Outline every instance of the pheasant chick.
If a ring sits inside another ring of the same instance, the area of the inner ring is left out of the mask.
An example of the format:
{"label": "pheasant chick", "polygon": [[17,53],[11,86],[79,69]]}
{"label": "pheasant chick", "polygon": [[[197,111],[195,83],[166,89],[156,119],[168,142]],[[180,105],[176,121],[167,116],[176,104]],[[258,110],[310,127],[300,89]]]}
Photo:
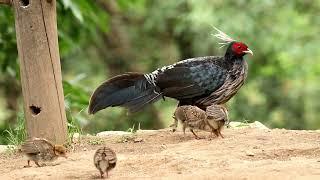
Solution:
{"label": "pheasant chick", "polygon": [[37,166],[40,167],[39,161],[53,161],[57,159],[59,157],[63,157],[67,158],[66,153],[66,149],[64,146],[60,145],[53,145],[52,143],[45,139],[41,138],[33,138],[24,142],[21,146],[21,152],[25,154],[28,159],[27,161],[28,165],[24,167],[31,167],[30,165],[30,161],[34,161]]}
{"label": "pheasant chick", "polygon": [[175,131],[177,127],[179,121],[181,122],[183,131],[185,136],[185,129],[188,128],[189,128],[191,132],[192,132],[196,139],[201,139],[194,131],[194,129],[197,129],[204,130],[209,128],[207,123],[206,120],[206,112],[196,106],[186,105],[182,106],[178,106],[174,113],[174,121],[173,125],[170,126],[173,127],[173,131]]}
{"label": "pheasant chick", "polygon": [[116,153],[111,149],[107,147],[102,147],[98,149],[97,149],[94,155],[94,164],[95,166],[99,171],[102,179],[104,176],[104,174],[105,172],[108,179],[108,171],[109,171],[114,168],[115,168],[117,160]]}
{"label": "pheasant chick", "polygon": [[217,137],[221,136],[223,139],[224,137],[221,133],[223,126],[229,123],[228,111],[226,107],[223,105],[211,105],[206,108],[206,113],[207,117],[206,119],[208,126],[211,131],[211,136],[213,132]]}

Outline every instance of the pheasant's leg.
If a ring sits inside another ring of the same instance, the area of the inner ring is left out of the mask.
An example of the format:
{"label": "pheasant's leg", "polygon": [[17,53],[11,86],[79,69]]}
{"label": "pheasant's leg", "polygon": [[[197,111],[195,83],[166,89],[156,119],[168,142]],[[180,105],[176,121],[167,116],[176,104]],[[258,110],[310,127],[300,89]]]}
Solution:
{"label": "pheasant's leg", "polygon": [[39,167],[41,167],[39,163],[36,161],[35,160],[35,164]]}
{"label": "pheasant's leg", "polygon": [[213,130],[213,133],[218,137],[219,137],[219,133],[218,130]]}
{"label": "pheasant's leg", "polygon": [[104,173],[101,169],[99,169],[100,173],[100,177],[103,178],[104,178],[104,175],[103,177]]}
{"label": "pheasant's leg", "polygon": [[213,132],[211,130],[208,140],[212,140],[214,137],[213,136]]}
{"label": "pheasant's leg", "polygon": [[218,132],[222,139],[223,138],[225,137],[221,134],[221,130],[218,131]]}
{"label": "pheasant's leg", "polygon": [[230,120],[229,119],[225,122],[225,126],[228,128],[230,128]]}
{"label": "pheasant's leg", "polygon": [[[175,115],[174,113],[172,117],[174,119],[174,123],[171,125],[169,126],[172,127],[172,131],[175,132],[178,124],[178,120]],[[176,109],[180,106],[180,102],[179,102],[176,108]]]}
{"label": "pheasant's leg", "polygon": [[172,131],[175,132],[178,124],[178,120],[174,114],[172,117],[174,119],[174,123],[171,125],[169,126],[172,127]]}
{"label": "pheasant's leg", "polygon": [[193,130],[194,129],[190,129],[190,130],[193,134],[195,137],[195,139],[199,139],[197,140],[202,139],[204,138],[201,138],[198,136],[196,134]]}
{"label": "pheasant's leg", "polygon": [[108,178],[108,171],[106,171],[106,178]]}
{"label": "pheasant's leg", "polygon": [[183,127],[183,131],[184,135],[183,134],[184,140],[185,138],[186,134],[185,136],[186,132],[185,134],[186,126],[184,123],[182,129]]}
{"label": "pheasant's leg", "polygon": [[30,164],[30,160],[27,160],[28,165],[24,166],[24,168],[31,167]]}

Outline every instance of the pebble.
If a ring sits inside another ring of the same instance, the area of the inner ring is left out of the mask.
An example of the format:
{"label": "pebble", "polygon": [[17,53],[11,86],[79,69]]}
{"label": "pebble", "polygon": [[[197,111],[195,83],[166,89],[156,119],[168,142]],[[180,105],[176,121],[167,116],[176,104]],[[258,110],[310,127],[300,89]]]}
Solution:
{"label": "pebble", "polygon": [[162,144],[161,147],[162,149],[166,149],[168,147],[164,144]]}
{"label": "pebble", "polygon": [[103,137],[106,136],[111,136],[116,135],[120,136],[125,135],[129,135],[133,133],[122,131],[104,131],[96,134],[98,135],[97,136]]}
{"label": "pebble", "polygon": [[254,156],[254,153],[250,151],[246,151],[246,155],[249,156]]}
{"label": "pebble", "polygon": [[142,142],[144,140],[141,138],[135,138],[134,141],[134,143]]}

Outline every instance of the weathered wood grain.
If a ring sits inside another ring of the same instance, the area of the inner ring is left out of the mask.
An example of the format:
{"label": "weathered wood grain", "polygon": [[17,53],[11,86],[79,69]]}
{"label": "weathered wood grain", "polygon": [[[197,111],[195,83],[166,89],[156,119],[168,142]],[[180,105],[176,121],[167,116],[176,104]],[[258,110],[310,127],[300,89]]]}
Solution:
{"label": "weathered wood grain", "polygon": [[15,11],[15,20],[17,43],[20,62],[20,67],[24,107],[28,136],[31,137],[39,137],[46,138],[56,143],[64,143],[67,138],[67,122],[65,113],[60,62],[58,45],[58,41],[56,19],[56,1],[38,0],[31,0],[27,1],[17,0],[13,0],[13,7]]}

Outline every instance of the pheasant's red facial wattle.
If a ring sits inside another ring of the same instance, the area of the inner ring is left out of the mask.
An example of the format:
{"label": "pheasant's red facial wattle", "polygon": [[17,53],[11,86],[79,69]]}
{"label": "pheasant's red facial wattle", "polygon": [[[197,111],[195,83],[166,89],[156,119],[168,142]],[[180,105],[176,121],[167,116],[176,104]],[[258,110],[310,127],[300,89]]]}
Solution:
{"label": "pheasant's red facial wattle", "polygon": [[244,54],[249,54],[253,55],[252,51],[248,48],[248,46],[243,43],[239,42],[234,42],[232,45],[232,50],[235,55],[239,57],[246,55]]}

